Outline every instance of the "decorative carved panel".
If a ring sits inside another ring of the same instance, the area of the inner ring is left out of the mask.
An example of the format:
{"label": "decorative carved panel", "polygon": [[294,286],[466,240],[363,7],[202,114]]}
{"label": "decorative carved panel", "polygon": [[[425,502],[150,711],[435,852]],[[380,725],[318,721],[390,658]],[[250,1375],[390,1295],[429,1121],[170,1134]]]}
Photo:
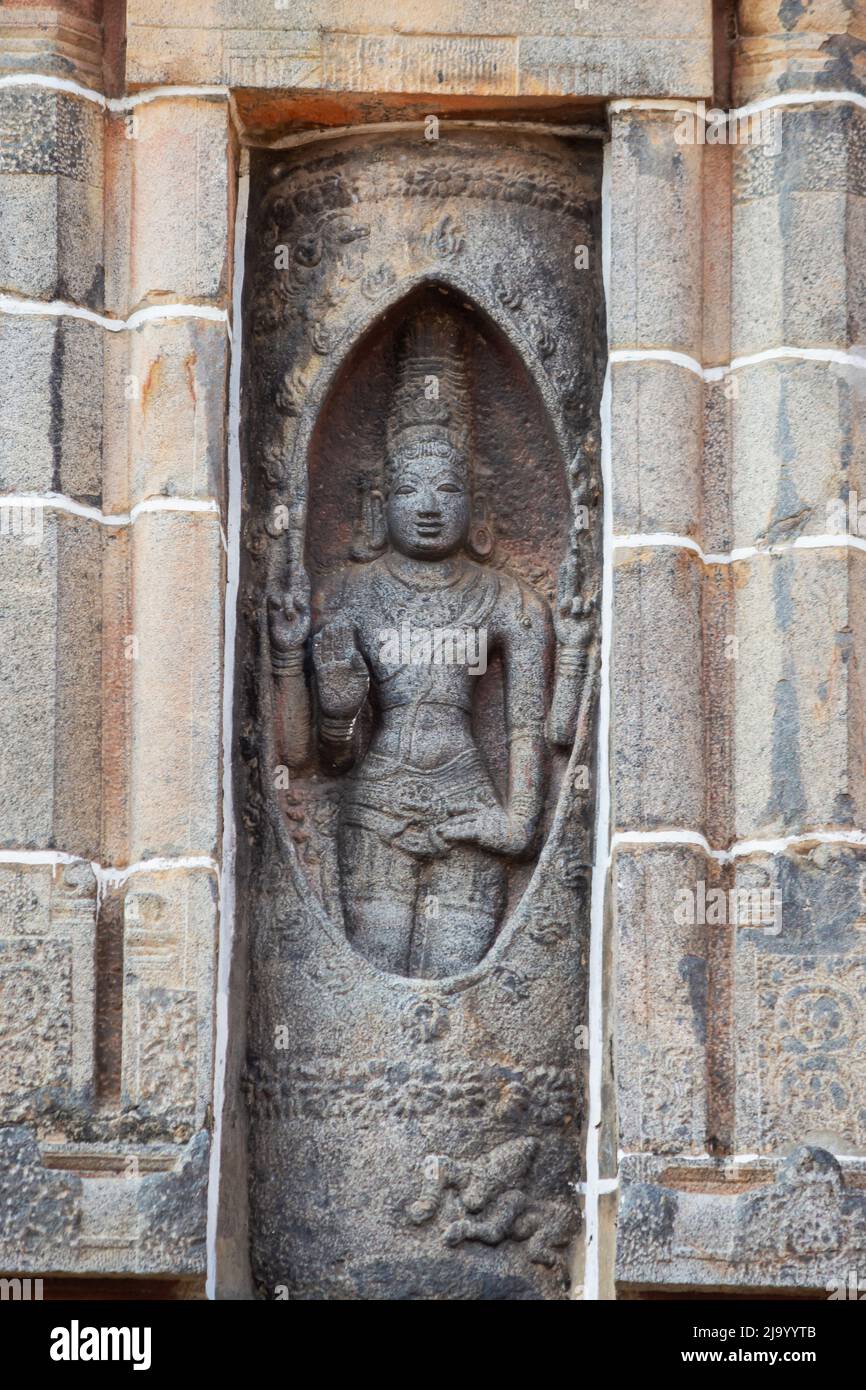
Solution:
{"label": "decorative carved panel", "polygon": [[239,905],[250,965],[247,1078],[253,1271],[262,1297],[540,1299],[567,1297],[580,1214],[575,1185],[582,1177],[589,876],[591,871],[600,525],[597,425],[603,346],[599,221],[600,151],[578,141],[459,130],[428,143],[420,132],[312,143],[276,163],[272,154],[254,160],[245,295],[244,539],[238,704]]}

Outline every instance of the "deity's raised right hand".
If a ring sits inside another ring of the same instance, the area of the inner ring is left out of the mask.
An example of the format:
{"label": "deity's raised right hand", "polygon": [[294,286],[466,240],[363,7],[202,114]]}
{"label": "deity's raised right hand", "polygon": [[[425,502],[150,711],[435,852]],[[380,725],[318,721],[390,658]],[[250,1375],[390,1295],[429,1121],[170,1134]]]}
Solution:
{"label": "deity's raised right hand", "polygon": [[289,591],[270,594],[268,598],[268,617],[269,635],[272,653],[278,657],[297,651],[304,646],[310,631],[310,582],[305,570],[300,566],[294,570]]}

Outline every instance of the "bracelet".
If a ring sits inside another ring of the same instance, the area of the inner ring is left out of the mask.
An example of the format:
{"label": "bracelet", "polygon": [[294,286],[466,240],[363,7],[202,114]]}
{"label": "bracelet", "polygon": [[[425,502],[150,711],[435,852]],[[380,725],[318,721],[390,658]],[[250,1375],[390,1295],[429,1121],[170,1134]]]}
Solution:
{"label": "bracelet", "polygon": [[271,652],[271,665],[273,674],[281,676],[290,674],[295,675],[303,673],[304,661],[304,650],[302,646],[285,652]]}
{"label": "bracelet", "polygon": [[585,670],[587,662],[587,655],[584,649],[575,647],[561,647],[559,651],[559,671],[566,674],[581,673]]}
{"label": "bracelet", "polygon": [[528,819],[534,818],[537,813],[536,800],[529,795],[518,794],[511,797],[509,803],[509,809],[518,815]]}
{"label": "bracelet", "polygon": [[330,717],[320,713],[319,724],[320,732],[329,743],[349,745],[352,740],[357,719],[357,715],[350,718],[340,717]]}

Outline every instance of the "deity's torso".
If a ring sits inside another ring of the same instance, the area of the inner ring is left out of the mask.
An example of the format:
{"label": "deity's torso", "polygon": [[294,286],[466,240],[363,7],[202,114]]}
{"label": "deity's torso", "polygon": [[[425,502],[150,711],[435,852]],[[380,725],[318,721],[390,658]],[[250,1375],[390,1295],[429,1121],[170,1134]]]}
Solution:
{"label": "deity's torso", "polygon": [[345,571],[341,583],[330,587],[323,604],[322,622],[334,615],[354,624],[358,642],[370,671],[374,726],[368,752],[419,770],[439,767],[450,762],[455,756],[475,749],[471,726],[473,684],[486,669],[487,659],[498,640],[498,612],[503,586],[517,583],[509,576],[487,570],[466,558],[454,573],[432,561],[413,582],[394,573],[386,556],[361,569]]}

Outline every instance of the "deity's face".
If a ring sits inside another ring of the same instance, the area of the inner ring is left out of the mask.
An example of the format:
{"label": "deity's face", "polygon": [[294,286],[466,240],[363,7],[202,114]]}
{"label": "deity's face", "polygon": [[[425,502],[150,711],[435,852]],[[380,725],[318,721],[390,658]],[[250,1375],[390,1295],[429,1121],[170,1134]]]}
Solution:
{"label": "deity's face", "polygon": [[466,542],[471,521],[471,505],[465,469],[458,463],[441,458],[411,457],[401,461],[387,498],[386,517],[389,541],[396,550],[410,557],[434,560],[445,558],[460,550]]}

